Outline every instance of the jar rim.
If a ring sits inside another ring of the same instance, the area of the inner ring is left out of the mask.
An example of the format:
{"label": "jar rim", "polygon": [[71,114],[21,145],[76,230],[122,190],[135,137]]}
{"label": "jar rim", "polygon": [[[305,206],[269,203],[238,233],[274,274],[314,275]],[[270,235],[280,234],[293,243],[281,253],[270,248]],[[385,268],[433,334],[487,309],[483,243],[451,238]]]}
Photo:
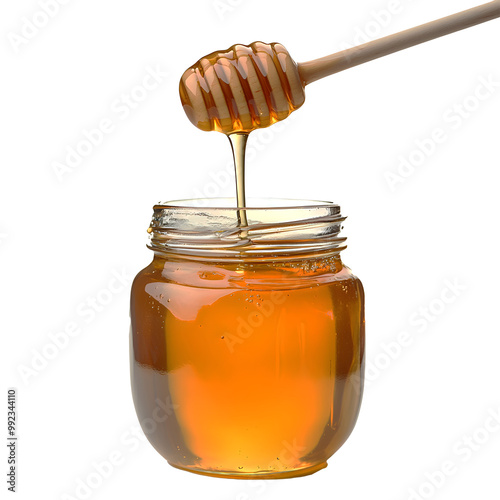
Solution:
{"label": "jar rim", "polygon": [[[344,219],[340,206],[332,202],[278,199],[248,199],[252,206],[237,208],[234,198],[212,198],[195,200],[178,200],[154,206],[153,217],[149,228],[150,238],[149,248],[160,254],[174,254],[178,256],[190,256],[244,260],[255,258],[286,259],[314,254],[337,254],[345,248],[345,237],[339,236]],[[208,200],[213,206],[196,206],[196,202]],[[241,211],[245,211],[245,219],[241,215]]]}
{"label": "jar rim", "polygon": [[236,199],[233,197],[219,197],[215,198],[204,198],[182,199],[159,203],[154,205],[153,209],[191,209],[196,210],[203,209],[224,211],[229,210],[251,210],[253,211],[299,209],[321,209],[326,207],[335,208],[340,208],[338,204],[329,201],[282,198],[248,198],[246,207],[237,207]]}

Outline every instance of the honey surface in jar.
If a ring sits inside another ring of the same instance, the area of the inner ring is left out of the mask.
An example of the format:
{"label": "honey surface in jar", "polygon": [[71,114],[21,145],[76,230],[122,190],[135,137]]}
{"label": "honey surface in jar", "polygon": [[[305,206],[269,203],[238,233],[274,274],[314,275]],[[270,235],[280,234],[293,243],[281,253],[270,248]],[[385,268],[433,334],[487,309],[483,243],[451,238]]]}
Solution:
{"label": "honey surface in jar", "polygon": [[362,391],[364,348],[363,289],[358,279],[335,257],[283,262],[219,263],[166,259],[156,255],[153,263],[139,274],[133,284],[131,304],[132,328],[132,381],[134,400],[143,429],[151,443],[174,466],[194,472],[232,477],[291,477],[313,472],[326,466],[326,461],[346,440],[354,426],[359,409]]}

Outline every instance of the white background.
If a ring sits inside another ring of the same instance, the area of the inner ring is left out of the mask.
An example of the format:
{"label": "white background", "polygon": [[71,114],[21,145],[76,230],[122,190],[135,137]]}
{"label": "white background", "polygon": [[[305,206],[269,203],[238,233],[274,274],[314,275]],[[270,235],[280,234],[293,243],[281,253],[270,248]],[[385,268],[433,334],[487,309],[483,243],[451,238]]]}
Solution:
{"label": "white background", "polygon": [[[235,500],[284,498],[399,499],[437,498],[442,499],[499,498],[500,422],[494,426],[492,414],[500,420],[498,299],[498,194],[500,158],[500,19],[329,77],[306,88],[306,104],[287,121],[249,140],[248,194],[252,196],[327,199],[342,205],[349,245],[343,259],[364,282],[366,293],[367,337],[367,388],[355,432],[322,472],[301,479],[251,482],[207,478],[174,470],[152,447],[135,436],[138,426],[130,394],[128,356],[128,299],[130,279],[153,258],[144,243],[154,202],[204,195],[232,196],[233,185],[226,173],[230,147],[223,134],[200,132],[189,123],[179,103],[178,81],[183,71],[208,52],[258,40],[282,42],[299,63],[335,52],[350,44],[388,34],[474,6],[469,0],[251,1],[67,0],[42,27],[25,27],[33,19],[43,25],[40,3],[34,0],[1,2],[1,114],[0,283],[4,416],[7,386],[18,388],[19,499],[83,499],[81,482],[92,482],[87,498],[194,498]],[[58,176],[53,164],[65,162],[68,148],[76,148],[104,118],[111,129],[78,165]],[[92,316],[87,300],[109,298],[108,283],[118,272],[126,283]],[[402,156],[418,164],[391,190],[387,172],[397,175]],[[95,465],[112,457],[120,457],[108,477],[96,476]],[[148,71],[156,70],[159,82],[155,90],[138,90]],[[437,127],[446,135],[439,145],[428,145]],[[429,153],[423,158],[415,141],[427,143]],[[79,330],[70,338],[60,333],[72,325]],[[444,477],[438,472],[446,461],[453,472]],[[141,101],[123,106],[126,95],[135,95]],[[53,347],[55,337],[68,339],[60,349]],[[485,79],[494,82],[488,92],[481,84]],[[1,458],[6,467],[6,447]]]}

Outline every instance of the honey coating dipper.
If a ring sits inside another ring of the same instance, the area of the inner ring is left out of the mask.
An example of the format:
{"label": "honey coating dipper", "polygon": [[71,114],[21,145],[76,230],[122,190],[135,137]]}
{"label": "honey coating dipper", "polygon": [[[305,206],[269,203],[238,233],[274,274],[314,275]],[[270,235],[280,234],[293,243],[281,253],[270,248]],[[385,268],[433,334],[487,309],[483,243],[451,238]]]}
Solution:
{"label": "honey coating dipper", "polygon": [[395,34],[325,57],[304,63],[295,63],[286,49],[279,43],[266,44],[261,42],[255,42],[249,45],[234,45],[226,51],[214,52],[201,59],[183,74],[179,87],[182,104],[188,117],[193,124],[204,131],[218,131],[228,134],[246,132],[269,126],[286,118],[303,104],[305,99],[305,86],[319,79],[378,58],[487,21],[500,17],[500,0],[495,1]]}

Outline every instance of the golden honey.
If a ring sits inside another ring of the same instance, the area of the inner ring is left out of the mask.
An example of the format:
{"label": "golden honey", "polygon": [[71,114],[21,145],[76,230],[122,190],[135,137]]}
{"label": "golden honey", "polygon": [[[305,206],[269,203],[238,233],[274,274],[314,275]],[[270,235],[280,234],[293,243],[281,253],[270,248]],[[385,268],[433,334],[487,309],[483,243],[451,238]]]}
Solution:
{"label": "golden honey", "polygon": [[364,295],[361,283],[341,261],[340,254],[346,240],[338,236],[343,218],[337,205],[323,204],[287,208],[245,210],[248,221],[243,237],[235,208],[195,208],[165,205],[156,207],[151,229],[151,247],[155,252],[153,262],[138,274],[133,284],[131,302],[131,367],[134,402],[144,431],[151,443],[173,466],[193,472],[230,478],[281,478],[305,475],[325,467],[327,459],[345,442],[356,422],[362,394],[364,357]]}

